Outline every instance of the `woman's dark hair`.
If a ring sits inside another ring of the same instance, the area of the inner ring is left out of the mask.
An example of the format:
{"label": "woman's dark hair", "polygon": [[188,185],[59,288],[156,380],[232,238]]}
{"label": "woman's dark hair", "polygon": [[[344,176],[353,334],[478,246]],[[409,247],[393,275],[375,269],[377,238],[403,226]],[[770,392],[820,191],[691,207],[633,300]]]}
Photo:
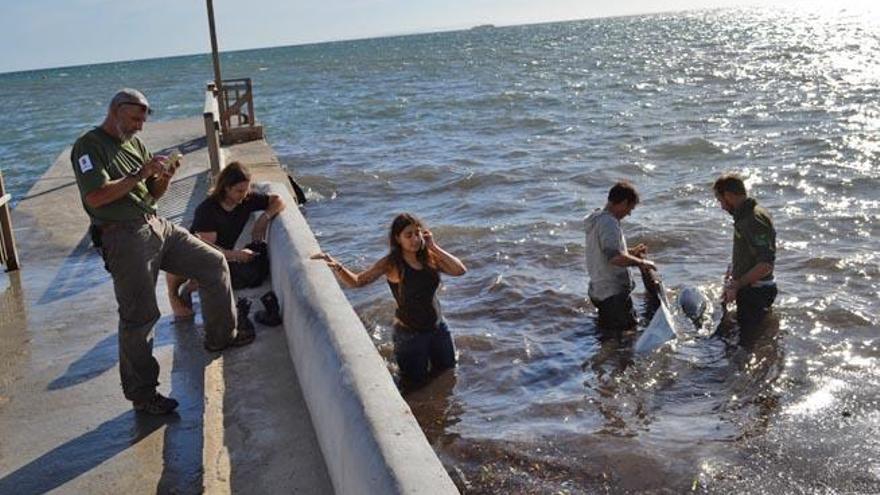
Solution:
{"label": "woman's dark hair", "polygon": [[713,189],[716,195],[720,195],[727,191],[738,195],[747,195],[747,191],[743,179],[737,175],[729,173],[721,175],[713,184]]}
{"label": "woman's dark hair", "polygon": [[[406,227],[413,225],[420,229],[425,228],[425,224],[415,216],[409,213],[401,213],[393,219],[389,233],[389,243],[390,251],[388,257],[389,260],[397,270],[399,275],[398,292],[399,300],[402,301],[404,296],[404,275],[405,271],[404,267],[405,263],[402,250],[397,238]],[[424,243],[416,255],[416,256],[423,269],[427,269],[436,274],[436,262]]]}
{"label": "woman's dark hair", "polygon": [[640,200],[639,195],[634,186],[628,181],[623,180],[618,182],[609,190],[608,197],[608,201],[614,204],[618,204],[624,201],[633,205],[637,205]]}
{"label": "woman's dark hair", "polygon": [[218,201],[225,199],[226,190],[242,182],[251,181],[251,175],[249,171],[244,165],[237,161],[233,161],[224,168],[217,177],[214,186],[208,196]]}

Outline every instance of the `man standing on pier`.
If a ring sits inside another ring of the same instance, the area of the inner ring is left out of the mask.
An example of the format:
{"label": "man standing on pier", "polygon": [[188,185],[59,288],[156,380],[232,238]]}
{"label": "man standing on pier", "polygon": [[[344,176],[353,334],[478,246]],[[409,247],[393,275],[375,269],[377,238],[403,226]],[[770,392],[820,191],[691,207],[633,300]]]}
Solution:
{"label": "man standing on pier", "polygon": [[137,136],[151,111],[148,101],[140,91],[123,88],[113,96],[104,122],[80,137],[73,146],[71,160],[84,207],[90,218],[93,242],[102,249],[105,265],[112,275],[119,316],[119,361],[123,393],[136,410],[155,415],[172,413],[178,405],[177,401],[157,393],[159,364],[152,354],[154,326],[160,316],[155,293],[156,280],[160,269],[199,281],[206,336],[205,347],[210,351],[219,351],[231,346],[242,346],[254,340],[254,333],[236,333],[236,315],[228,267],[222,254],[182,229],[157,215],[156,201],[165,193],[176,168],[163,157],[153,156]]}
{"label": "man standing on pier", "polygon": [[776,234],[772,220],[767,210],[757,204],[756,200],[748,196],[744,182],[739,176],[732,174],[724,174],[714,182],[713,191],[722,209],[731,214],[734,220],[734,234],[732,262],[725,278],[725,284],[722,301],[727,304],[735,301],[737,306],[737,319],[740,329],[740,344],[746,339],[751,339],[755,330],[768,313],[777,295],[777,289],[773,275],[776,249]]}
{"label": "man standing on pier", "polygon": [[635,287],[627,267],[636,266],[654,269],[654,263],[644,258],[648,248],[643,244],[628,248],[619,222],[631,213],[639,202],[639,196],[633,185],[625,180],[617,183],[610,189],[605,207],[594,211],[585,218],[586,244],[586,266],[590,278],[589,287],[589,297],[598,310],[598,326],[604,333],[619,337],[623,331],[634,328],[636,324],[635,314],[630,294]]}

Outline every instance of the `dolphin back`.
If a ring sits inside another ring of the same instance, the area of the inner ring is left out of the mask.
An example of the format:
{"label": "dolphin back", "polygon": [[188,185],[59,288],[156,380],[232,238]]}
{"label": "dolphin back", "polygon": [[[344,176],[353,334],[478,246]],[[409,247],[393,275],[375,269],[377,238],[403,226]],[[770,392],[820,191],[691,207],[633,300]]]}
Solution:
{"label": "dolphin back", "polygon": [[679,294],[678,303],[685,315],[695,322],[702,319],[708,305],[708,301],[705,295],[698,289],[694,287],[685,287]]}

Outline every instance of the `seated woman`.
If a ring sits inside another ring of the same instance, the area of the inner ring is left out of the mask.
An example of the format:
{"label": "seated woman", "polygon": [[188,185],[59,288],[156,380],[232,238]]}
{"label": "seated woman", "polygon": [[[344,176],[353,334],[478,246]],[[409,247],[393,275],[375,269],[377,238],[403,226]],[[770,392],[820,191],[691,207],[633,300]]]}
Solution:
{"label": "seated woman", "polygon": [[[221,171],[209,196],[196,208],[191,233],[220,250],[224,255],[229,265],[233,289],[259,286],[268,274],[268,261],[265,240],[270,220],[285,208],[285,204],[279,195],[250,192],[251,175],[245,166],[238,162],[232,162]],[[170,303],[176,319],[192,318],[191,293],[198,288],[194,281],[187,282],[183,277],[170,273],[166,276]],[[245,249],[233,249],[253,211],[266,210],[254,223],[251,243]]]}
{"label": "seated woman", "polygon": [[311,258],[325,261],[344,284],[350,287],[362,287],[375,281],[381,276],[385,276],[397,304],[393,329],[394,353],[400,372],[400,386],[404,391],[411,390],[425,384],[430,377],[455,366],[456,362],[454,345],[442,315],[436,293],[440,283],[440,272],[452,276],[460,276],[466,273],[466,268],[460,260],[437,245],[431,233],[422,222],[411,214],[404,213],[397,216],[392,223],[389,236],[390,252],[367,270],[359,273],[352,272],[326,253],[315,254]]}

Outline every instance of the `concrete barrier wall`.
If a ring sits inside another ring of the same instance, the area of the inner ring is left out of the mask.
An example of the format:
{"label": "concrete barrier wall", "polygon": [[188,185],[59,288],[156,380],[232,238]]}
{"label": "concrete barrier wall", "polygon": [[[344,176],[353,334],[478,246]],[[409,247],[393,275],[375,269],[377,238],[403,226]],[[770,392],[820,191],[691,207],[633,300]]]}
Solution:
{"label": "concrete barrier wall", "polygon": [[[339,494],[445,494],[458,492],[396,388],[381,357],[329,268],[322,262],[310,260],[309,256],[321,250],[309,226],[298,209],[290,206],[273,221],[269,236],[272,283],[281,305],[290,352],[335,491]],[[282,184],[269,184],[270,192],[280,195],[289,206],[296,203]]]}

